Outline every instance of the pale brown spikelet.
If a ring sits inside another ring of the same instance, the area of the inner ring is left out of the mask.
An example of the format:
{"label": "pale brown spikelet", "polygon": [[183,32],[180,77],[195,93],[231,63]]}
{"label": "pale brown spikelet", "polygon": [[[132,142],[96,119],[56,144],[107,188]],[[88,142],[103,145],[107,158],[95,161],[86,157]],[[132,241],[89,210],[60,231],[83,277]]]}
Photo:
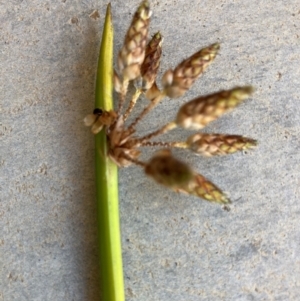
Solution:
{"label": "pale brown spikelet", "polygon": [[145,54],[145,58],[141,66],[142,86],[142,90],[146,91],[151,88],[154,83],[156,79],[160,63],[161,56],[162,52],[162,45],[163,39],[160,33],[161,32],[157,32],[152,38],[149,42],[146,48]]}
{"label": "pale brown spikelet", "polygon": [[150,160],[145,167],[145,173],[159,183],[175,190],[179,189],[182,187],[186,187],[193,177],[193,172],[189,166],[173,157],[169,149],[164,149],[157,152]]}
{"label": "pale brown spikelet", "polygon": [[225,155],[230,154],[235,152],[249,149],[255,147],[258,143],[253,139],[237,135],[210,134],[202,133],[198,133],[191,136],[187,139],[187,144],[189,149],[199,154],[206,156]]}
{"label": "pale brown spikelet", "polygon": [[199,97],[193,100],[188,102],[181,107],[177,115],[176,119],[176,123],[183,128],[196,129],[196,130],[201,129],[207,125],[210,122],[216,119],[226,112],[230,111],[238,105],[245,99],[249,97],[253,90],[252,87],[247,86],[245,87],[238,87],[231,90],[221,91],[217,93]]}
{"label": "pale brown spikelet", "polygon": [[183,61],[173,70],[168,70],[164,75],[162,80],[166,95],[172,98],[176,98],[182,96],[192,85],[195,81],[205,70],[212,62],[215,58],[217,54],[220,47],[217,43],[206,48],[202,49],[190,57]]}
{"label": "pale brown spikelet", "polygon": [[139,76],[140,72],[140,67],[144,60],[150,19],[151,14],[149,2],[144,0],[140,5],[135,14],[132,21],[130,26],[126,34],[123,46],[119,53],[118,58],[118,63],[119,69],[124,78],[128,80],[132,80]]}

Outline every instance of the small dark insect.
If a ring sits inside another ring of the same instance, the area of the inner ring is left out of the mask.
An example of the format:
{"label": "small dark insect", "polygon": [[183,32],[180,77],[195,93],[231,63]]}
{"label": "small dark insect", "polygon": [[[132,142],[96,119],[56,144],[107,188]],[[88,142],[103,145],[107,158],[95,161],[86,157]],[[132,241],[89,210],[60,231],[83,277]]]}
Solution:
{"label": "small dark insect", "polygon": [[223,210],[227,211],[228,212],[231,210],[230,207],[229,207],[225,205],[224,207],[223,205]]}
{"label": "small dark insect", "polygon": [[101,116],[103,114],[103,110],[98,108],[95,108],[93,112],[93,115]]}
{"label": "small dark insect", "polygon": [[[161,184],[179,192],[183,192],[200,197],[206,200],[226,204],[231,202],[227,196],[217,187],[203,176],[192,170],[189,166],[172,156],[170,148],[185,148],[204,156],[224,155],[251,148],[256,146],[256,140],[236,135],[197,133],[188,137],[186,141],[178,142],[167,142],[153,141],[152,139],[177,127],[181,127],[186,129],[199,130],[203,128],[210,122],[233,109],[244,100],[249,97],[253,90],[250,86],[236,87],[232,89],[198,97],[186,103],[180,108],[174,121],[168,123],[157,130],[142,137],[137,137],[135,133],[138,122],[158,104],[164,97],[175,98],[183,95],[214,60],[219,50],[219,44],[214,44],[202,49],[180,63],[175,69],[166,71],[162,78],[162,90],[157,87],[156,80],[162,52],[162,36],[158,31],[147,44],[148,31],[151,13],[148,1],[143,1],[135,13],[131,24],[126,34],[124,44],[118,55],[118,72],[114,72],[114,87],[119,96],[119,104],[116,111],[106,111],[96,108],[93,113],[85,117],[84,121],[87,126],[91,126],[92,133],[97,134],[104,128],[109,146],[108,157],[120,167],[125,167],[134,163],[144,168],[146,174]],[[134,107],[137,100],[142,94],[149,99],[149,103],[133,122],[126,127],[125,122]],[[140,148],[145,146],[162,147],[147,163],[139,160]],[[131,81],[135,84],[136,90],[129,102],[127,109],[123,111],[128,90],[128,86]]]}

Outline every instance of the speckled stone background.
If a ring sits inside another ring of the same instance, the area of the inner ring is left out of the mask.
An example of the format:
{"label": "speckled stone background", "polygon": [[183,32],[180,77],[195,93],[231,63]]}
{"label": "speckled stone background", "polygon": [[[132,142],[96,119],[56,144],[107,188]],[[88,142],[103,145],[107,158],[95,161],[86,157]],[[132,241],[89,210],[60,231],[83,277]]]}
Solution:
{"label": "speckled stone background", "polygon": [[[179,106],[195,96],[250,83],[256,87],[256,94],[237,109],[207,127],[206,131],[241,134],[258,139],[260,143],[256,150],[227,157],[205,159],[181,150],[174,153],[229,193],[233,202],[229,212],[217,205],[166,190],[144,176],[138,166],[120,170],[120,205],[126,297],[130,301],[162,300],[166,301],[227,300],[299,300],[300,288],[300,202],[299,197],[300,147],[300,5],[298,0],[282,1],[238,0],[202,1],[165,0],[153,2],[152,33],[160,29],[164,37],[164,53],[161,71],[173,66],[202,47],[220,41],[222,48],[220,54],[206,73],[182,99],[164,101],[139,125],[139,133],[150,132],[174,117]],[[93,0],[72,0],[39,1],[14,0],[0,2],[0,59],[1,65],[0,106],[0,301],[24,301],[99,300],[97,265],[94,172],[93,166],[94,140],[88,129],[83,126],[82,118],[93,109],[95,71],[106,2]],[[139,1],[112,0],[115,30],[115,51],[120,48],[126,28]],[[182,130],[177,130],[165,136],[165,140],[183,139],[190,133]],[[138,113],[148,101],[142,99],[134,112]],[[148,158],[153,150],[145,150],[144,158]]]}

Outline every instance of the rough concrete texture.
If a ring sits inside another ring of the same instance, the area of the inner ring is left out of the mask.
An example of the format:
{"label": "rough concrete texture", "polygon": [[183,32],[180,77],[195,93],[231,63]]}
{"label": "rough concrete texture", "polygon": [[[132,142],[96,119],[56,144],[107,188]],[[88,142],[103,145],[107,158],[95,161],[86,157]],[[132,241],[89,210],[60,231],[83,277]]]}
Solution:
{"label": "rough concrete texture", "polygon": [[[193,97],[238,85],[251,84],[256,87],[256,93],[236,110],[208,126],[206,131],[241,134],[258,139],[260,143],[256,150],[231,156],[206,159],[184,151],[175,151],[176,156],[187,162],[230,194],[233,203],[229,212],[217,205],[166,190],[144,176],[138,166],[120,170],[120,204],[126,295],[127,300],[173,300],[299,300],[300,288],[299,172],[300,92],[300,5],[298,0],[282,1],[239,0],[207,1],[162,0],[153,2],[152,33],[160,29],[164,37],[162,71],[173,66],[200,48],[215,42],[221,42],[221,51],[214,63],[204,75],[182,99],[166,100],[139,124],[139,133],[150,132],[174,117],[179,106]],[[93,0],[72,0],[38,1],[14,0],[0,2],[1,51],[0,174],[0,251],[0,300],[11,301],[36,300],[98,300],[95,199],[93,160],[94,148],[93,137],[81,121],[93,108],[95,72],[106,2]],[[112,0],[115,30],[115,51],[120,48],[126,28],[139,1]],[[190,132],[177,130],[166,136],[165,140],[183,140]],[[135,114],[148,102],[144,100],[137,105]],[[145,150],[144,158],[149,158],[153,150]],[[88,16],[97,9],[101,17]]]}

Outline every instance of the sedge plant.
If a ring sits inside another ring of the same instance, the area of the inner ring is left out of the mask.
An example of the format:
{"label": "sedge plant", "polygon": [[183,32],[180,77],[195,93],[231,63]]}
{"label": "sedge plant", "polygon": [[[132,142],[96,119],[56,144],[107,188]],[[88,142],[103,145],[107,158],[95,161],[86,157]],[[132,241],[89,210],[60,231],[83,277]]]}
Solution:
{"label": "sedge plant", "polygon": [[[183,148],[203,156],[226,155],[256,147],[257,142],[253,139],[238,135],[200,132],[207,124],[229,112],[250,96],[253,90],[250,86],[237,87],[198,97],[187,102],[180,107],[175,118],[153,132],[141,137],[136,134],[136,129],[139,122],[165,98],[175,99],[184,95],[215,59],[221,46],[217,43],[213,44],[198,51],[178,64],[174,69],[167,70],[162,77],[161,83],[157,85],[157,76],[161,60],[163,39],[161,33],[157,32],[148,40],[149,28],[151,13],[149,1],[143,1],[138,8],[133,17],[117,59],[117,70],[113,70],[112,63],[112,30],[110,9],[109,5],[103,34],[98,67],[95,109],[93,113],[86,116],[84,120],[85,125],[90,127],[96,138],[96,174],[99,226],[100,258],[103,300],[118,301],[124,300],[124,296],[118,203],[117,167],[125,167],[134,164],[142,168],[146,174],[157,182],[177,192],[181,192],[196,196],[208,201],[226,205],[231,201],[225,193],[209,180],[182,161],[172,155],[171,148]],[[154,138],[178,127],[196,131],[184,141],[158,141]],[[126,122],[141,95],[148,99],[148,104],[130,124]],[[143,147],[155,147],[160,149],[146,162],[139,159]],[[113,108],[112,90],[113,86],[118,95],[118,104],[116,109]],[[130,82],[134,85],[135,91],[130,97],[128,92]]]}

